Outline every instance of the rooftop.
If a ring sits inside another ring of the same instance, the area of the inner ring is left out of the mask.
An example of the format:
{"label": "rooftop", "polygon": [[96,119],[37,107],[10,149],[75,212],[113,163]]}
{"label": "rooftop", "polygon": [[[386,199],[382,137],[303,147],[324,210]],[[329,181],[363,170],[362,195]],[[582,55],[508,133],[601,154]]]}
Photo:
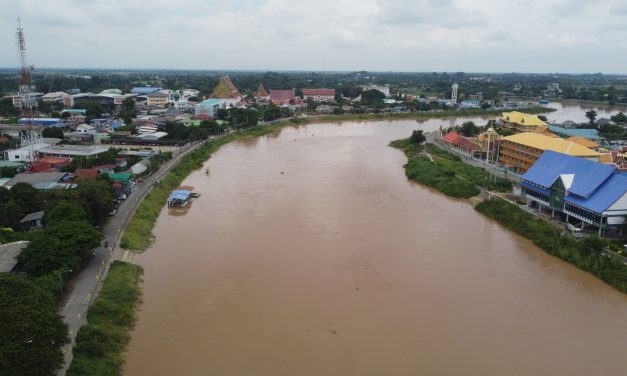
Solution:
{"label": "rooftop", "polygon": [[528,126],[536,126],[545,127],[548,125],[540,119],[536,115],[532,115],[516,111],[510,112],[504,112],[502,115],[501,120],[507,122]]}
{"label": "rooftop", "polygon": [[39,211],[37,212],[31,213],[25,216],[20,222],[21,223],[25,223],[30,222],[36,220],[42,219],[44,216],[44,211]]}
{"label": "rooftop", "polygon": [[533,132],[526,132],[504,137],[504,140],[530,147],[542,150],[549,150],[574,156],[583,157],[598,157],[599,153],[576,143],[559,138],[554,138]]}
{"label": "rooftop", "polygon": [[303,89],[303,95],[306,96],[335,96],[335,89]]}
{"label": "rooftop", "polygon": [[575,137],[580,137],[592,140],[598,140],[602,139],[597,130],[595,129],[571,128],[566,128],[555,125],[549,125],[549,130],[560,135],[568,137],[577,136]]}
{"label": "rooftop", "polygon": [[17,242],[0,245],[0,272],[11,272],[17,263],[18,261],[18,257],[22,250],[28,245],[28,241],[19,241]]}
{"label": "rooftop", "polygon": [[22,173],[17,175],[4,185],[7,187],[11,187],[19,183],[25,183],[30,184],[34,186],[41,183],[56,183],[62,180],[67,174],[63,172],[42,172],[40,173]]}
{"label": "rooftop", "polygon": [[547,150],[540,157],[532,167],[523,175],[523,179],[544,187],[549,188],[561,174],[572,174],[576,176],[568,190],[570,192],[579,196],[587,197],[603,182],[616,171],[616,167],[571,156],[565,154]]}
{"label": "rooftop", "polygon": [[214,89],[210,97],[219,98],[234,98],[241,97],[242,95],[232,82],[228,76],[222,76],[219,81],[218,85]]}
{"label": "rooftop", "polygon": [[274,89],[276,90],[270,90],[270,98],[272,101],[287,102],[295,98],[296,94],[295,93],[295,89],[279,90]]}
{"label": "rooftop", "polygon": [[89,156],[99,154],[107,151],[109,149],[107,147],[93,146],[67,145],[57,145],[53,146],[50,146],[40,149],[39,152],[45,154],[69,155],[72,156]]}

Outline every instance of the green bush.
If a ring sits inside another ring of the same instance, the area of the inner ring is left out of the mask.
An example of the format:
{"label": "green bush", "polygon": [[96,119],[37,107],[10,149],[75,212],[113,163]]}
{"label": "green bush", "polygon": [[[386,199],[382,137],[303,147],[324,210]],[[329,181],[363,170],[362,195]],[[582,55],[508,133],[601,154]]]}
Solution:
{"label": "green bush", "polygon": [[469,198],[481,193],[478,187],[505,192],[511,190],[512,186],[508,180],[491,176],[481,168],[471,166],[461,161],[459,157],[438,148],[431,144],[426,144],[426,151],[435,159],[432,163],[427,157],[421,154],[421,148],[405,139],[394,141],[390,145],[404,151],[409,160],[405,167],[407,177],[417,182],[434,188],[449,196],[459,198]]}
{"label": "green bush", "polygon": [[597,277],[623,292],[627,292],[627,266],[617,257],[604,250],[609,246],[609,242],[594,235],[587,237],[581,241],[577,241],[570,236],[562,234],[560,229],[526,212],[517,206],[500,199],[487,200],[477,205],[476,210],[488,217],[495,220],[505,227],[533,241],[536,245],[550,254],[556,256]]}

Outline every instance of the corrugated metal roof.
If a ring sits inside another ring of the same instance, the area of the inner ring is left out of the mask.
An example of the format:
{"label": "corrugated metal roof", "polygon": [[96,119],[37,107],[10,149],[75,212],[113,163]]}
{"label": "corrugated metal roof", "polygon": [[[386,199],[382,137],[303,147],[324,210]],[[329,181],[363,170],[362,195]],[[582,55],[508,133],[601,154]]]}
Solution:
{"label": "corrugated metal roof", "polygon": [[611,206],[627,192],[627,176],[619,174],[614,174],[608,179],[589,197],[587,199],[573,195],[566,195],[566,201],[597,213],[601,214]]}
{"label": "corrugated metal roof", "polygon": [[574,156],[587,157],[598,157],[599,153],[576,143],[564,140],[560,138],[553,138],[533,132],[524,132],[514,135],[505,137],[504,140],[514,142],[522,145],[531,147],[542,150],[550,150]]}
{"label": "corrugated metal roof", "polygon": [[522,177],[522,179],[544,187],[548,189],[561,174],[574,174],[575,177],[571,186],[568,190],[569,192],[582,197],[587,197],[591,194],[607,179],[616,172],[616,168],[612,166],[547,150],[540,157],[536,162]]}
{"label": "corrugated metal roof", "polygon": [[566,128],[554,125],[549,125],[548,127],[550,131],[567,137],[571,137],[573,136],[580,137],[591,140],[599,140],[603,138],[599,136],[598,130],[593,129],[586,129],[570,128]]}

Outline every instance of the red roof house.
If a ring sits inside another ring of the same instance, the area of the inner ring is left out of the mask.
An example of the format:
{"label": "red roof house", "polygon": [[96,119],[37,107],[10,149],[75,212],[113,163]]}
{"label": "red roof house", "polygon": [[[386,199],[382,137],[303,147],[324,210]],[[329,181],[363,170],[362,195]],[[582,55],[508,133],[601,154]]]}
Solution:
{"label": "red roof house", "polygon": [[278,105],[285,105],[289,104],[296,99],[295,89],[289,89],[287,90],[270,90],[270,99],[273,104]]}

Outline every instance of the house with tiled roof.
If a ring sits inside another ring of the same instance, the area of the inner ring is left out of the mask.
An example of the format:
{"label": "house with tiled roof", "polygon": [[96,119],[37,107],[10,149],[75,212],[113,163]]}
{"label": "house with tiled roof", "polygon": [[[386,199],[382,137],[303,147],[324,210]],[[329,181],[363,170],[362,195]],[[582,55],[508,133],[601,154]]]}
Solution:
{"label": "house with tiled roof", "polygon": [[217,86],[214,89],[210,97],[211,98],[225,100],[227,107],[234,107],[240,105],[242,101],[243,97],[239,90],[235,86],[232,82],[229,76],[222,76],[219,81]]}
{"label": "house with tiled roof", "polygon": [[310,99],[316,102],[335,102],[335,89],[303,89],[303,99]]}

